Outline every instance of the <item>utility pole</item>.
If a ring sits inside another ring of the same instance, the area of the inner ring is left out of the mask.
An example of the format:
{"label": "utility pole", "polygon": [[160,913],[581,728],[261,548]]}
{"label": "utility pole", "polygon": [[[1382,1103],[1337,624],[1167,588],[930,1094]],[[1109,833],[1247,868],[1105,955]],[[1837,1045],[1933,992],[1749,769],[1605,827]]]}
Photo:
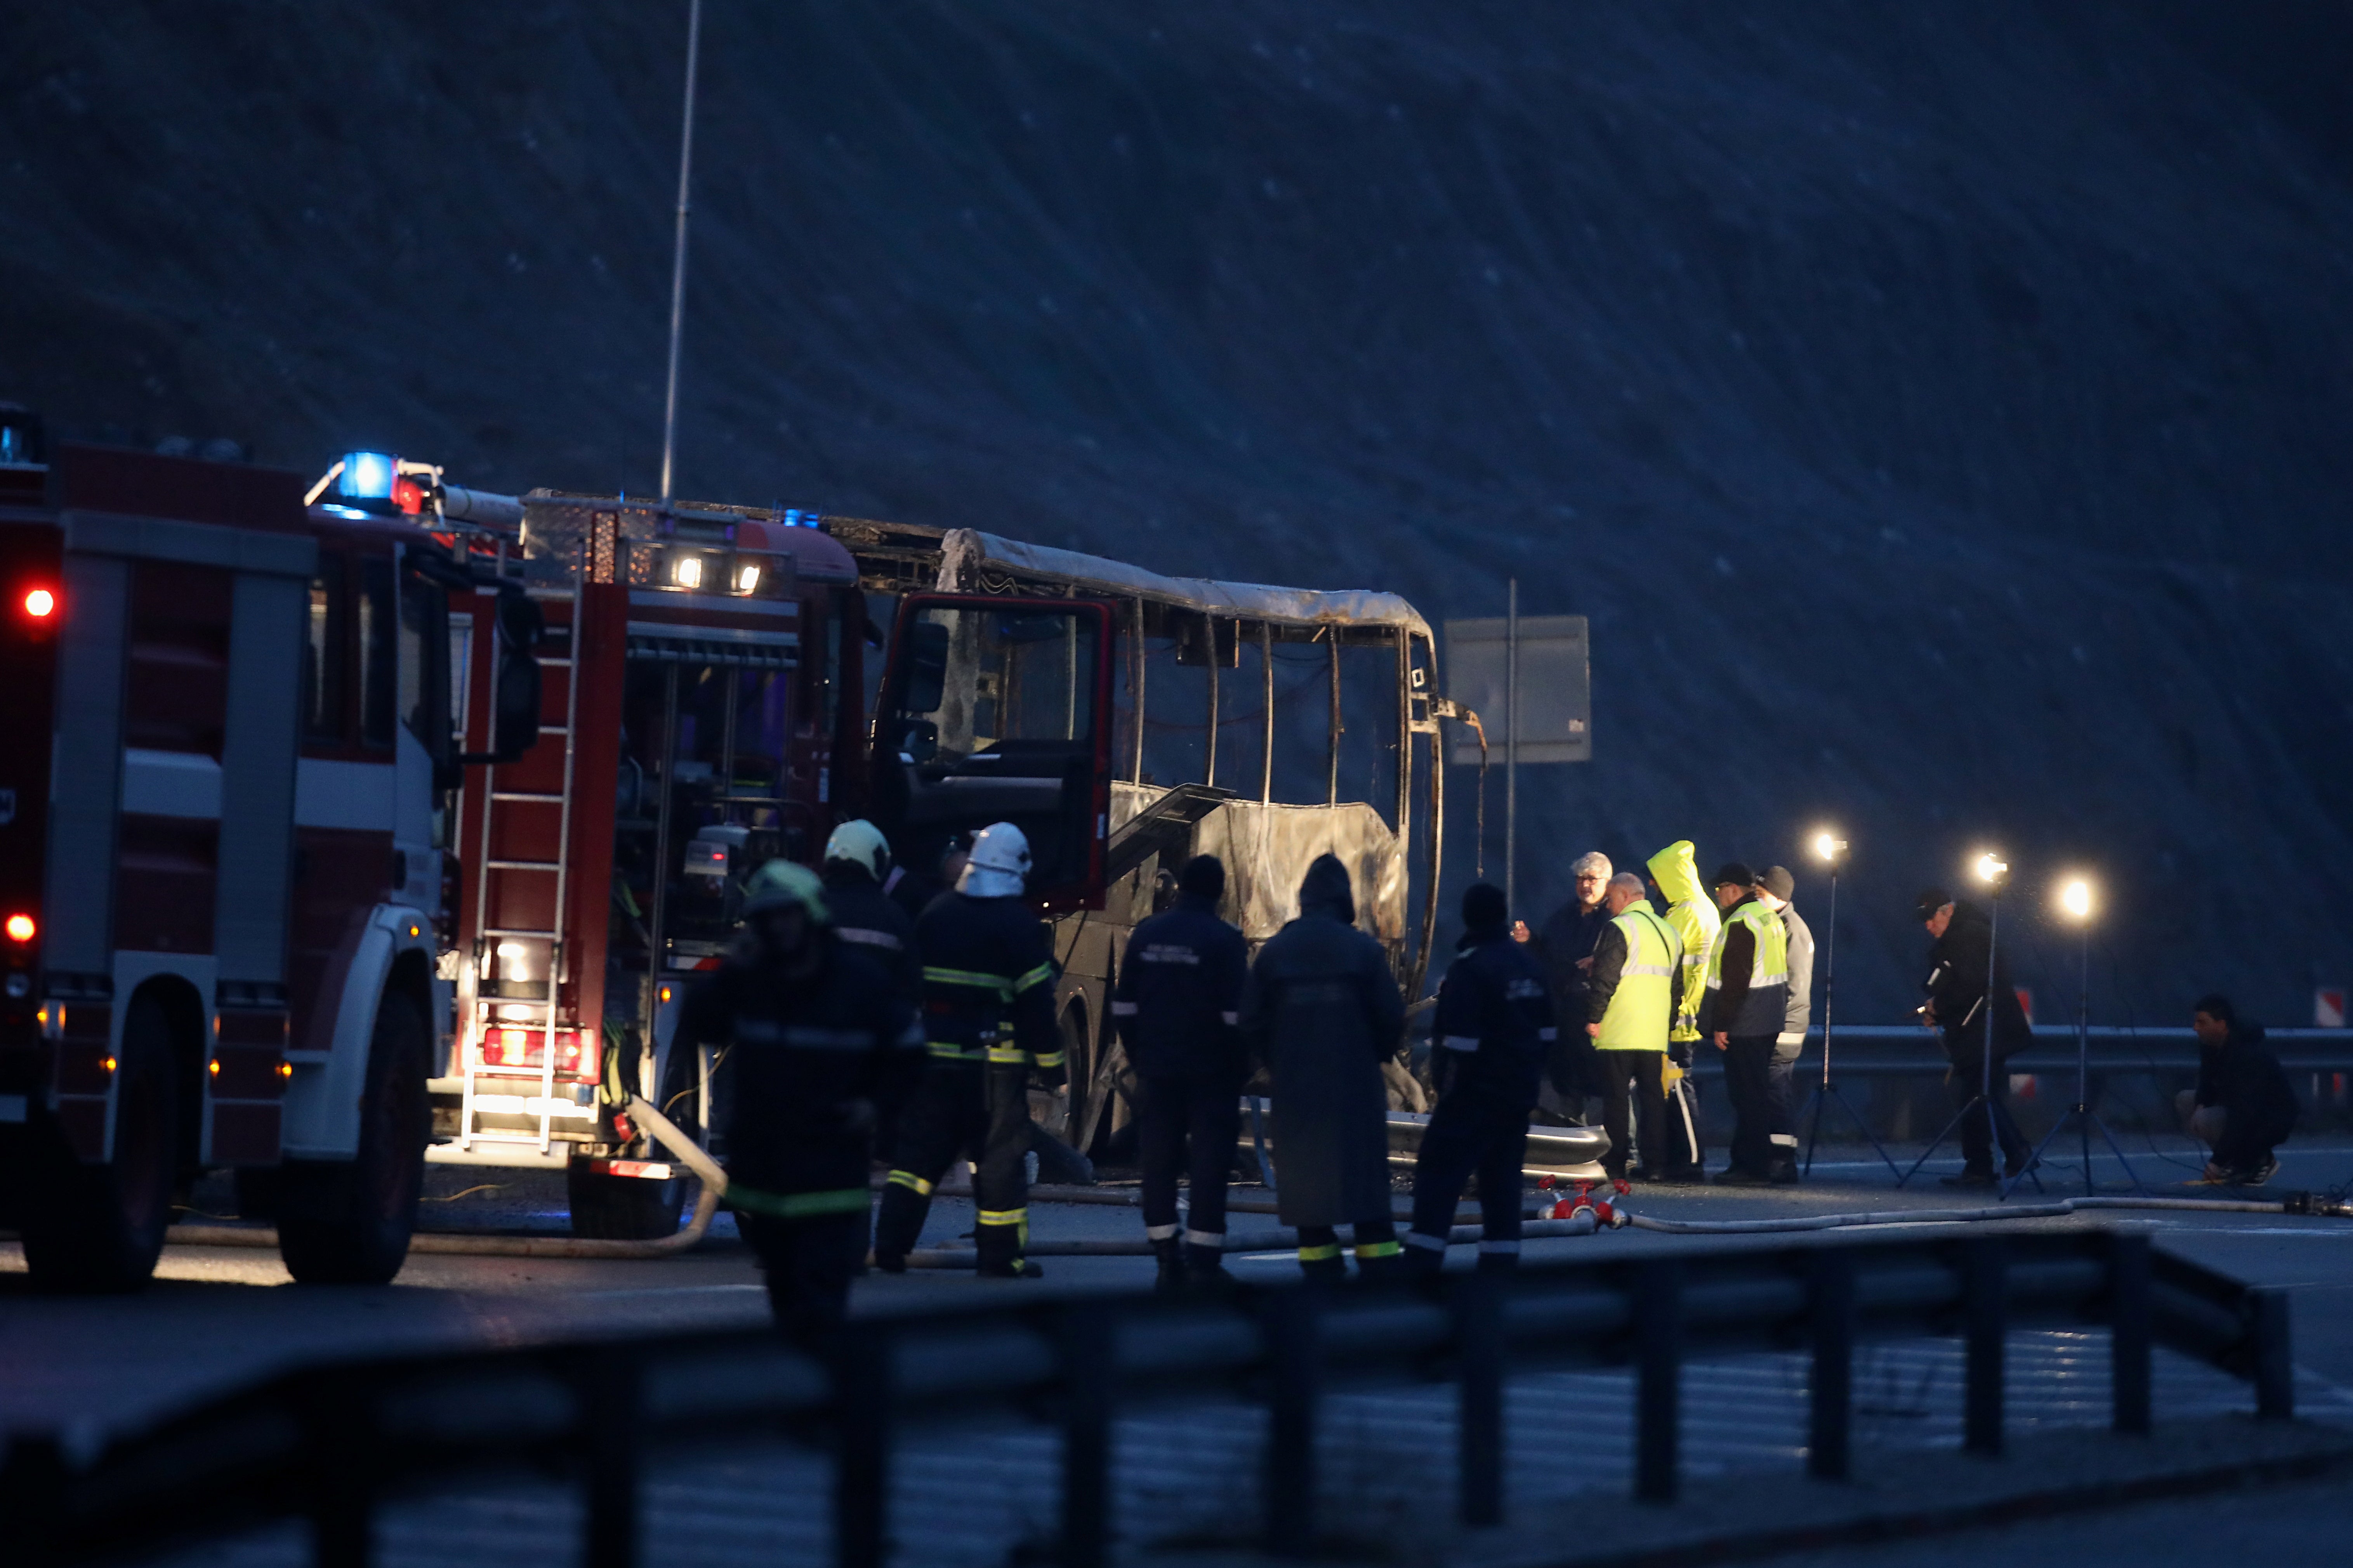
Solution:
{"label": "utility pole", "polygon": [[702,0],[690,0],[682,134],[675,223],[673,269],[659,494],[665,508],[673,497],[673,477],[690,206],[691,156],[696,101]]}
{"label": "utility pole", "polygon": [[1518,670],[1519,661],[1517,588],[1515,576],[1509,579],[1507,595],[1505,731],[1506,771],[1506,821],[1505,884],[1506,906],[1514,919],[1520,918],[1515,895],[1516,857],[1516,773],[1519,731]]}

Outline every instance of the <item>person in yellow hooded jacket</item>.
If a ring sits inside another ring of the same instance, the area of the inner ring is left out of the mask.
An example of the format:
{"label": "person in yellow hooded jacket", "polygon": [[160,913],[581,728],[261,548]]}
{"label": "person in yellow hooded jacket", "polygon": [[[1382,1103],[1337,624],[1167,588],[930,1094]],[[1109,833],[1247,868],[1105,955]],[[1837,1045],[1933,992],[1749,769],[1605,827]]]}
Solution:
{"label": "person in yellow hooded jacket", "polygon": [[1698,1132],[1695,1083],[1690,1076],[1695,1047],[1699,1041],[1698,1012],[1705,993],[1708,955],[1721,931],[1722,916],[1697,877],[1695,847],[1690,840],[1679,840],[1651,856],[1646,865],[1652,881],[1668,904],[1663,919],[1681,939],[1681,964],[1676,987],[1676,1004],[1669,1035],[1668,1137],[1663,1175],[1669,1181],[1704,1181],[1704,1157]]}

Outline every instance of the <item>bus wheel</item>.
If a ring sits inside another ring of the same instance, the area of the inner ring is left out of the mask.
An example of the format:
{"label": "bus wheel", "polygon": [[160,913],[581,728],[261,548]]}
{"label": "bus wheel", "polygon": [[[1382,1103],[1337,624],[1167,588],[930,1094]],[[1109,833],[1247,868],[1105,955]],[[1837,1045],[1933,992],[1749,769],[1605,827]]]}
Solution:
{"label": "bus wheel", "polygon": [[405,991],[388,988],[382,998],[371,1042],[357,1155],[348,1162],[287,1162],[281,1171],[277,1197],[280,1256],[293,1279],[302,1283],[382,1284],[391,1281],[405,1262],[417,1215],[430,1124],[426,1027],[416,1003]]}
{"label": "bus wheel", "polygon": [[[573,1235],[588,1239],[648,1240],[671,1236],[679,1229],[688,1182],[683,1176],[662,1180],[597,1173],[587,1159],[575,1158],[567,1165],[567,1188]],[[687,1137],[700,1139],[696,1053],[671,1052],[664,1068],[662,1093],[654,1103]],[[644,1156],[649,1160],[675,1160],[659,1142],[651,1140]]]}
{"label": "bus wheel", "polygon": [[169,1021],[160,1000],[142,993],[130,1003],[115,1068],[115,1158],[107,1165],[82,1164],[53,1127],[47,1128],[33,1198],[23,1217],[22,1235],[28,1272],[43,1289],[79,1292],[121,1292],[140,1289],[153,1274],[172,1214],[172,1194],[177,1168],[178,1089]]}

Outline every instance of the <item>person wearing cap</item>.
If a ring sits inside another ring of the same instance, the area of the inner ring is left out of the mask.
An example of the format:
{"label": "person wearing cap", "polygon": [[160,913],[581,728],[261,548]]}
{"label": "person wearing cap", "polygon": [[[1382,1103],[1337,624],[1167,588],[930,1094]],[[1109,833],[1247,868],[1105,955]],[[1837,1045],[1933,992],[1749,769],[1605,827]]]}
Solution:
{"label": "person wearing cap", "polygon": [[1031,1137],[1027,1095],[1032,1071],[1058,1089],[1068,1077],[1053,1010],[1057,974],[1045,928],[1022,899],[1032,859],[1025,836],[1012,823],[997,823],[976,836],[955,889],[931,901],[918,923],[917,939],[923,959],[923,1026],[929,1063],[903,1113],[876,1228],[875,1265],[887,1272],[901,1272],[919,1238],[935,1185],[959,1156],[973,1163],[976,1269],[984,1277],[1038,1278],[1044,1270],[1024,1257],[1028,1232],[1026,1167]]}
{"label": "person wearing cap", "polygon": [[[1113,1023],[1136,1076],[1135,1105],[1143,1221],[1158,1261],[1158,1289],[1170,1291],[1183,1286],[1189,1272],[1198,1285],[1222,1284],[1227,1184],[1240,1132],[1240,1096],[1249,1070],[1237,1026],[1249,965],[1248,945],[1240,931],[1218,914],[1227,880],[1221,860],[1204,854],[1187,862],[1176,879],[1179,891],[1174,906],[1135,926],[1122,958],[1110,1007]],[[1181,1227],[1177,1209],[1177,1177],[1189,1171],[1189,1211]]]}
{"label": "person wearing cap", "polygon": [[1339,1280],[1347,1274],[1335,1227],[1352,1225],[1359,1272],[1367,1279],[1394,1274],[1399,1266],[1388,1173],[1388,1093],[1381,1067],[1393,1057],[1403,1037],[1406,1008],[1386,951],[1377,940],[1355,927],[1356,909],[1347,869],[1328,852],[1311,862],[1298,893],[1300,913],[1260,948],[1245,986],[1239,1024],[1245,1046],[1271,1068],[1279,1219],[1298,1231],[1300,1268],[1310,1281]]}
{"label": "person wearing cap", "polygon": [[[1725,918],[1721,936],[1711,952],[1699,1026],[1722,1056],[1735,1123],[1728,1167],[1716,1180],[1730,1185],[1759,1185],[1794,1177],[1794,1162],[1787,1159],[1787,1147],[1775,1143],[1772,1066],[1777,1042],[1786,1022],[1788,980],[1786,931],[1778,916],[1757,898],[1757,875],[1745,864],[1731,861],[1717,871],[1712,889]],[[1780,1124],[1788,1120],[1785,1105]]]}
{"label": "person wearing cap", "polygon": [[1797,1181],[1794,1075],[1810,1022],[1810,993],[1815,945],[1809,925],[1793,907],[1794,876],[1787,868],[1777,865],[1767,868],[1758,879],[1757,899],[1780,918],[1787,941],[1788,987],[1784,1023],[1777,1040],[1771,1066],[1771,1139],[1775,1146],[1774,1172],[1779,1180]]}
{"label": "person wearing cap", "polygon": [[[2032,1151],[2008,1110],[2009,1079],[2001,1062],[2032,1044],[2032,1028],[2010,979],[2006,951],[1995,952],[1989,917],[1974,904],[1956,899],[1940,887],[1931,887],[1921,893],[1915,906],[1933,942],[1925,989],[1929,998],[1919,1013],[1924,1021],[1939,1031],[1950,1065],[1947,1077],[1947,1090],[1956,1107],[1968,1106],[1990,1082],[1992,1129],[1986,1108],[1978,1108],[1959,1120],[1964,1170],[1939,1179],[1946,1185],[1976,1188],[1996,1186],[1992,1153],[1996,1132],[2005,1159],[2004,1177],[2015,1178],[2028,1168]],[[1986,1071],[1988,972],[1989,956],[1993,963],[1992,1071]]]}
{"label": "person wearing cap", "polygon": [[[1663,1179],[1669,1158],[1666,1092],[1667,1047],[1682,955],[1680,936],[1650,908],[1641,879],[1621,872],[1609,885],[1606,901],[1613,918],[1595,948],[1583,1028],[1595,1044],[1601,1066],[1609,1148],[1601,1163],[1611,1178]],[[1630,1168],[1630,1155],[1639,1146],[1642,1164]]]}
{"label": "person wearing cap", "polygon": [[[902,864],[894,865],[883,879],[883,889],[912,921],[918,921],[933,900],[958,885],[969,848],[965,836],[954,833],[940,842],[934,853],[911,852]],[[933,870],[929,875],[923,868],[927,863]]]}
{"label": "person wearing cap", "polygon": [[1694,844],[1681,839],[1651,858],[1648,866],[1655,889],[1667,904],[1664,919],[1681,939],[1683,953],[1674,1018],[1668,1036],[1668,1121],[1662,1179],[1671,1182],[1698,1182],[1705,1179],[1704,1158],[1696,1112],[1697,1084],[1691,1075],[1695,1049],[1702,1041],[1697,1017],[1706,993],[1706,963],[1722,925],[1720,911],[1701,886]]}
{"label": "person wearing cap", "polygon": [[817,1346],[844,1317],[850,1281],[863,1266],[869,1235],[871,1144],[879,1114],[902,1100],[923,1068],[922,1037],[911,1010],[880,964],[861,948],[840,942],[818,874],[796,863],[776,859],[761,868],[747,884],[743,931],[718,968],[698,981],[683,1000],[670,1049],[692,1053],[707,1045],[725,1046],[733,1089],[723,1100],[730,1163],[727,1200],[765,1274],[773,1314],[780,1326],[803,1344]]}
{"label": "person wearing cap", "polygon": [[1515,1268],[1521,1248],[1523,1174],[1529,1115],[1537,1097],[1546,1050],[1556,1033],[1547,986],[1534,957],[1512,935],[1504,893],[1482,881],[1466,889],[1460,908],[1465,931],[1437,996],[1431,1025],[1433,1068],[1440,1098],[1424,1131],[1415,1168],[1411,1226],[1403,1254],[1416,1272],[1436,1274],[1442,1267],[1455,1209],[1467,1180],[1477,1178],[1482,1213],[1479,1268],[1491,1271]]}

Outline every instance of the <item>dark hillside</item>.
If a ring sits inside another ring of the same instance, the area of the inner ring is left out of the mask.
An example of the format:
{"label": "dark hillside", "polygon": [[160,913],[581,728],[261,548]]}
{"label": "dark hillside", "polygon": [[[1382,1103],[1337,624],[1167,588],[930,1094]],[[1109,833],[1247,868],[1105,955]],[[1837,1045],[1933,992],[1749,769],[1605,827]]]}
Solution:
{"label": "dark hillside", "polygon": [[[1189,573],[1407,591],[1432,617],[1497,613],[1514,572],[1528,608],[1594,616],[1598,762],[1527,777],[1531,903],[1565,892],[1564,850],[1641,851],[1690,835],[1707,858],[1790,859],[1818,814],[1847,823],[1859,851],[1843,919],[1850,1017],[1908,1005],[1911,893],[1990,837],[2032,882],[2079,861],[2110,882],[2119,978],[2100,1014],[2171,1020],[2201,987],[2227,984],[2279,1022],[2306,1022],[2312,983],[2353,980],[2339,889],[2353,876],[2353,567],[2344,549],[2353,429],[2353,35],[2337,6],[2088,1],[1642,5],[804,3],[708,5],[681,489],[992,529]],[[264,460],[312,470],[360,442],[434,457],[481,485],[653,487],[684,5],[115,2],[9,10],[0,53],[8,242],[0,248],[0,388],[79,430],[243,437]],[[2025,975],[2054,1004],[2068,988],[2039,962]]]}

